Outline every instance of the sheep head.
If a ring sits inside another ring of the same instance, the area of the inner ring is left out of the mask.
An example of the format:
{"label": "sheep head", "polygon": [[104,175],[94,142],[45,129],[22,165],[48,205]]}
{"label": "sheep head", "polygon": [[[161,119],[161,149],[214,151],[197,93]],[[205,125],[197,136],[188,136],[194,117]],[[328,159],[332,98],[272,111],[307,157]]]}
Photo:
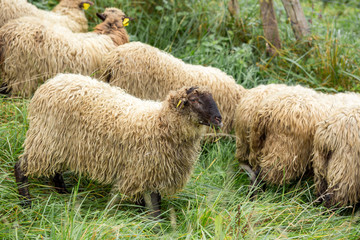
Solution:
{"label": "sheep head", "polygon": [[120,45],[129,42],[129,37],[124,27],[128,25],[129,24],[129,20],[132,20],[132,18],[126,16],[120,9],[114,8],[106,8],[104,12],[102,13],[98,13],[96,14],[103,22],[99,24],[95,27],[94,32],[98,33],[99,34],[105,34],[110,36],[116,45]]}
{"label": "sheep head", "polygon": [[92,1],[88,0],[61,0],[59,4],[60,7],[69,8],[73,8],[77,9],[86,10],[92,5],[95,4]]}
{"label": "sheep head", "polygon": [[209,126],[222,127],[222,118],[216,103],[213,98],[211,93],[203,87],[191,87],[189,88],[185,88],[185,96],[179,100],[177,104],[176,103],[176,108],[185,111],[189,112],[190,117],[196,122],[200,124]]}
{"label": "sheep head", "polygon": [[[118,28],[122,28],[128,25],[129,24],[129,20],[132,20],[132,18],[126,16],[120,9],[114,8],[106,8],[104,12],[102,13],[96,13],[96,14],[106,25],[110,28],[116,27]],[[98,26],[101,25],[100,23]]]}

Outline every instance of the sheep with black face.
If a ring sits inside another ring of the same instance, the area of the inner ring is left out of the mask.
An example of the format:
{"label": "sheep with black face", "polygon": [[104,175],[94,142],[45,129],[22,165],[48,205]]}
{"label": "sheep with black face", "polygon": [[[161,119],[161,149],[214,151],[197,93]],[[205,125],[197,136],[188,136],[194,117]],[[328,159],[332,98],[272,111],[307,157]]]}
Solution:
{"label": "sheep with black face", "polygon": [[26,136],[24,152],[15,167],[16,180],[19,184],[19,193],[29,202],[30,196],[26,186],[28,176],[46,176],[54,178],[55,186],[62,192],[66,190],[60,173],[67,169],[86,175],[90,178],[104,184],[112,184],[114,190],[134,200],[144,200],[144,196],[151,196],[151,204],[156,216],[160,213],[160,196],[164,194],[173,194],[182,189],[191,175],[195,163],[199,155],[202,136],[206,129],[205,125],[220,127],[222,123],[222,119],[211,93],[204,87],[184,87],[175,91],[171,91],[163,102],[141,100],[126,93],[121,89],[85,76],[69,74],[61,74],[43,84],[35,93],[29,106],[29,129]]}

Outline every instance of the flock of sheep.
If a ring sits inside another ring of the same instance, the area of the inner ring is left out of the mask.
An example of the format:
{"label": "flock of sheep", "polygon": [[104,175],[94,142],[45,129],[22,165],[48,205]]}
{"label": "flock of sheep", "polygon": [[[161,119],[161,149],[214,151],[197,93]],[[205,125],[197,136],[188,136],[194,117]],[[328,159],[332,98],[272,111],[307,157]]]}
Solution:
{"label": "flock of sheep", "polygon": [[1,91],[5,94],[32,98],[28,109],[29,127],[24,145],[24,151],[15,166],[15,176],[24,205],[32,204],[28,188],[28,176],[47,176],[52,178],[58,193],[67,192],[61,173],[66,170],[84,174],[98,182],[113,185],[112,194],[121,193],[123,198],[129,198],[150,208],[155,216],[159,216],[161,195],[175,193],[184,187],[190,176],[201,149],[201,140],[206,132],[214,132],[214,128],[220,128],[223,133],[229,134],[235,131],[236,139],[236,157],[249,173],[254,193],[260,181],[272,184],[284,184],[307,174],[314,177],[316,194],[326,207],[354,205],[360,200],[360,95],[353,93],[324,94],[302,86],[288,86],[281,84],[262,85],[252,89],[245,89],[230,76],[216,68],[187,64],[167,53],[141,42],[129,42],[129,37],[125,29],[130,19],[118,8],[109,8],[97,15],[103,22],[96,26],[93,32],[85,32],[88,28],[84,10],[94,3],[88,0],[62,0],[51,12],[40,10],[24,0],[0,0],[0,53]]}

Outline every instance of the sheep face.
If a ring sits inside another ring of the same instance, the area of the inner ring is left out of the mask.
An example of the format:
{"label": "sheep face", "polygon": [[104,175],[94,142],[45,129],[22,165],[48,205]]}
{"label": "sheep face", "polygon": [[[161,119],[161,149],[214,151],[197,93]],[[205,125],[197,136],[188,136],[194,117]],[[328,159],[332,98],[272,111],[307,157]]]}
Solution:
{"label": "sheep face", "polygon": [[112,28],[112,26],[116,26],[118,28],[122,28],[128,25],[129,20],[132,20],[132,18],[126,16],[124,12],[123,13],[120,9],[114,8],[106,8],[104,12],[102,13],[96,13],[97,17],[98,17],[108,25],[108,27]]}
{"label": "sheep face", "polygon": [[216,103],[213,98],[211,93],[204,91],[199,90],[197,87],[190,87],[186,92],[187,95],[184,104],[184,106],[189,108],[190,112],[190,116],[192,116],[195,121],[200,124],[209,126],[222,127],[222,118]]}

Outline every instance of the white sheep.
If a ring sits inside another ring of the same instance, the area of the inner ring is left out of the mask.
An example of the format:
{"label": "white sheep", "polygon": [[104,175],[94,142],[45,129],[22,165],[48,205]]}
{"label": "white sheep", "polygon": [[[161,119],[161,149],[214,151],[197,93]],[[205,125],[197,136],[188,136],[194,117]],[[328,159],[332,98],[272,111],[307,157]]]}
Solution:
{"label": "white sheep", "polygon": [[0,27],[1,27],[11,20],[26,16],[32,16],[41,19],[45,20],[52,24],[60,24],[74,32],[88,32],[88,22],[85,16],[83,9],[87,9],[87,7],[94,4],[88,0],[61,0],[59,4],[54,8],[52,12],[47,11],[38,9],[38,8],[25,0],[0,0]]}
{"label": "white sheep", "polygon": [[121,89],[85,76],[70,74],[60,74],[39,87],[32,99],[28,109],[29,129],[26,136],[24,153],[15,167],[16,180],[19,184],[19,193],[29,202],[30,196],[26,186],[27,176],[43,176],[54,177],[55,186],[59,187],[61,192],[65,192],[65,186],[62,180],[61,173],[64,169],[69,169],[74,172],[85,174],[90,178],[104,184],[112,184],[114,190],[134,199],[141,199],[145,193],[150,193],[154,209],[159,212],[160,194],[173,194],[183,188],[192,173],[193,167],[199,155],[200,143],[206,125],[221,126],[221,116],[210,92],[203,87],[184,87],[176,91],[171,91],[163,102],[157,102],[135,98]]}
{"label": "white sheep", "polygon": [[314,135],[316,130],[316,125],[334,112],[349,104],[350,101],[360,100],[359,95],[349,94],[337,94],[333,95],[320,93],[308,88],[296,86],[294,87],[287,87],[283,91],[268,96],[262,100],[253,115],[250,124],[250,133],[248,133],[250,148],[248,158],[250,164],[256,172],[260,174],[258,178],[270,183],[281,185],[304,175],[307,170],[311,169],[310,161],[313,148]]}
{"label": "white sheep", "polygon": [[131,94],[143,99],[160,100],[164,99],[169,91],[188,85],[207,86],[211,89],[214,98],[218,105],[223,118],[224,127],[221,130],[226,133],[233,131],[233,120],[236,106],[245,90],[241,85],[237,84],[233,78],[225,73],[216,68],[197,65],[187,64],[181,60],[159,49],[140,42],[132,42],[118,47],[110,52],[104,59],[100,72],[102,73],[101,80],[108,82],[112,85],[121,87]]}
{"label": "white sheep", "polygon": [[58,73],[64,73],[68,72],[89,75],[94,73],[99,68],[103,58],[110,50],[121,44],[129,42],[129,37],[124,27],[124,23],[129,19],[121,10],[114,8],[106,8],[103,14],[96,14],[104,21],[95,27],[94,32],[84,33],[74,33],[67,29],[58,25],[50,26],[40,19],[35,19],[31,17],[25,17],[13,20],[4,25],[0,30],[0,65],[2,84],[5,91],[9,92],[13,95],[20,95],[28,98],[37,88],[42,83],[47,79],[54,76]]}

